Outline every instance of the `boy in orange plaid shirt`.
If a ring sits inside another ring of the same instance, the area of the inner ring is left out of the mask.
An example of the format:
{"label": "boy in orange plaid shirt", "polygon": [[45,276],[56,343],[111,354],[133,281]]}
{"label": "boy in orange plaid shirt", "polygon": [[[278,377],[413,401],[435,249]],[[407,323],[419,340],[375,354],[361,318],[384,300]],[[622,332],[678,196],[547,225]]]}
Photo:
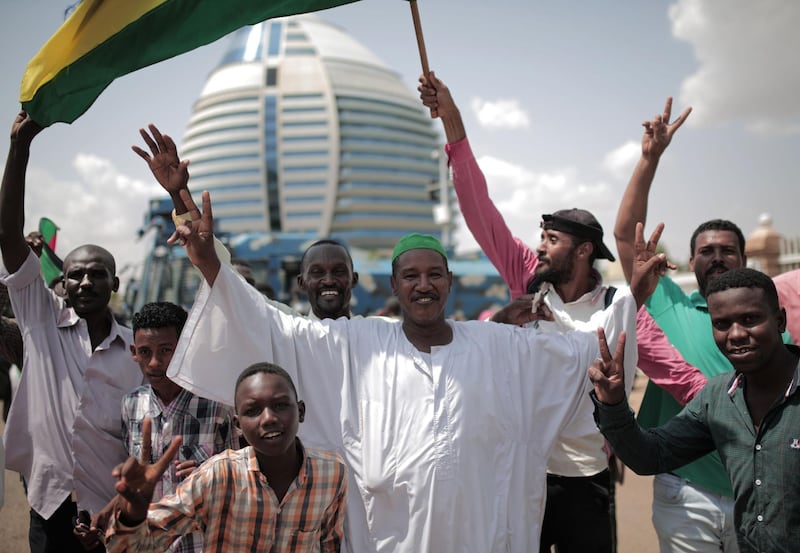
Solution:
{"label": "boy in orange plaid shirt", "polygon": [[[257,363],[244,370],[237,380],[235,391],[236,424],[250,445],[240,450],[228,450],[209,459],[181,483],[174,494],[150,505],[154,487],[180,447],[180,439],[175,438],[162,458],[152,465],[145,465],[132,457],[115,469],[117,502],[106,536],[108,552],[139,551],[163,551],[176,537],[197,530],[204,534],[204,551],[240,551],[257,549],[276,553],[317,550],[324,552],[340,552],[346,501],[347,479],[346,466],[340,457],[333,453],[305,448],[296,436],[299,423],[303,421],[305,408],[288,373],[272,363]],[[143,449],[150,449],[149,431],[144,431]]]}

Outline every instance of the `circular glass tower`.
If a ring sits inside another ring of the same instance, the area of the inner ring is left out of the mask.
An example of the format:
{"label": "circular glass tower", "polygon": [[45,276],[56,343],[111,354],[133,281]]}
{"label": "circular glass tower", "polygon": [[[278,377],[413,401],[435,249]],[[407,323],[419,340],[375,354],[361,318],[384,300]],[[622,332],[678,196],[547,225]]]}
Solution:
{"label": "circular glass tower", "polygon": [[195,105],[183,143],[182,156],[191,160],[192,189],[211,191],[215,217],[221,231],[242,232],[246,231],[299,233],[311,236],[333,236],[359,248],[389,248],[406,232],[442,233],[434,220],[431,193],[441,178],[438,162],[432,153],[440,148],[430,117],[397,75],[348,34],[312,15],[271,20],[236,31],[220,64],[213,71]]}

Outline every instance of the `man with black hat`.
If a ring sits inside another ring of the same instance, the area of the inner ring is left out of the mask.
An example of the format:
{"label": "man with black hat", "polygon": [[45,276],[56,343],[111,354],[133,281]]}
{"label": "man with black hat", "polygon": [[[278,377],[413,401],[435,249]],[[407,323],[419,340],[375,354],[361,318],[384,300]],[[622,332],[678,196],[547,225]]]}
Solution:
{"label": "man with black hat", "polygon": [[[536,321],[534,325],[544,331],[559,332],[596,327],[596,320],[608,306],[629,292],[604,285],[593,264],[596,259],[614,260],[613,254],[603,242],[603,228],[589,211],[575,208],[542,215],[540,243],[534,251],[512,235],[501,215],[489,197],[486,181],[472,154],[460,114],[446,85],[432,73],[420,78],[420,95],[425,106],[436,109],[444,126],[447,142],[446,149],[462,214],[473,236],[509,286],[514,303],[495,317],[494,321],[513,322],[504,318],[506,314],[521,311],[520,303],[542,302],[553,314],[553,321]],[[548,461],[548,490],[546,510],[542,527],[541,551],[548,552],[554,543],[562,551],[607,553],[615,550],[615,523],[613,515],[613,484],[603,438],[593,422],[591,401],[585,397],[568,429],[556,445]],[[705,379],[695,368],[687,364],[662,334],[663,344],[658,353],[639,360],[640,367],[684,403],[705,384]],[[628,394],[633,381],[635,362],[628,365],[630,373],[625,375]],[[637,354],[635,344],[628,342],[625,353],[626,359]],[[681,383],[674,378],[682,374]],[[579,522],[581,531],[574,531]]]}

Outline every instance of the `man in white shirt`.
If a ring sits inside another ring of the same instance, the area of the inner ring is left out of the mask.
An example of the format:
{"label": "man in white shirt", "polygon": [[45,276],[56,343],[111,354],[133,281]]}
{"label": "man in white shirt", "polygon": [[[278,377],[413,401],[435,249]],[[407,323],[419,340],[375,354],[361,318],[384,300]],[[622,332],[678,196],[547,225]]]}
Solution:
{"label": "man in white shirt", "polygon": [[[445,321],[444,311],[452,280],[442,246],[432,237],[421,235],[406,236],[394,249],[392,286],[403,308],[403,322],[372,318],[355,320],[315,321],[279,312],[219,261],[213,247],[211,204],[208,193],[203,194],[203,216],[185,191],[181,195],[191,214],[191,221],[179,227],[176,236],[205,278],[167,374],[181,385],[205,396],[230,402],[237,370],[224,371],[263,359],[279,363],[292,374],[310,405],[303,442],[342,453],[351,470],[351,491],[348,503],[348,544],[351,551],[366,552],[503,551],[524,552],[537,550],[545,487],[546,462],[553,445],[588,388],[587,366],[599,353],[594,333],[545,334],[506,325]],[[635,328],[636,301],[630,295],[611,306],[602,325],[614,344],[621,331]],[[647,290],[652,279],[642,279],[633,290]],[[647,274],[664,256],[658,257],[638,274]]]}
{"label": "man in white shirt", "polygon": [[31,142],[41,129],[23,110],[12,125],[10,148],[0,192],[0,248],[2,255],[0,278],[7,287],[24,340],[23,375],[9,415],[5,432],[6,468],[19,472],[25,479],[31,511],[30,543],[32,552],[84,552],[74,535],[72,520],[79,509],[93,512],[101,509],[116,494],[111,470],[127,456],[121,440],[120,406],[123,395],[143,383],[143,376],[130,356],[131,331],[117,323],[108,305],[112,294],[118,286],[113,255],[99,246],[84,245],[69,253],[64,260],[64,282],[68,304],[47,287],[41,276],[39,261],[27,244],[23,235],[25,178]]}

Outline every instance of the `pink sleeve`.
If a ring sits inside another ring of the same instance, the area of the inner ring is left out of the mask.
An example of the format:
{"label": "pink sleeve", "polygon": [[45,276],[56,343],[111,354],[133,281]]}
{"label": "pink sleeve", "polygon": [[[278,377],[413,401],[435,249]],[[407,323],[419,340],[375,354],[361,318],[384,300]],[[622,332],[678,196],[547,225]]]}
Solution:
{"label": "pink sleeve", "polygon": [[638,366],[648,377],[655,384],[670,394],[683,406],[707,383],[707,378],[694,366],[690,364],[683,358],[678,350],[669,342],[668,338],[643,306],[639,310],[637,318]]}
{"label": "pink sleeve", "polygon": [[445,146],[453,173],[453,181],[461,212],[467,225],[473,236],[509,287],[512,299],[524,294],[528,283],[533,277],[538,260],[534,251],[520,240],[512,235],[503,218],[489,197],[486,180],[475,159],[467,138]]}
{"label": "pink sleeve", "polygon": [[786,312],[787,322],[787,329],[794,343],[797,344],[800,339],[800,269],[796,269],[774,277],[773,281],[776,287],[779,298],[780,306],[784,308]]}

